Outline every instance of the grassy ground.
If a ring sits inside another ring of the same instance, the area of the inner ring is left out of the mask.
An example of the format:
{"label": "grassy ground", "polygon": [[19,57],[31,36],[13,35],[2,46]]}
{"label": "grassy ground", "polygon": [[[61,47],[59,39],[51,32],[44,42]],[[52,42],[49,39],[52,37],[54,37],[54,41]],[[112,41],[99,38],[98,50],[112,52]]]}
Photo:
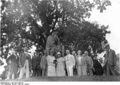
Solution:
{"label": "grassy ground", "polygon": [[61,81],[71,81],[69,82],[74,81],[119,81],[120,83],[120,76],[107,76],[109,77],[103,76],[83,76],[79,77],[32,77],[28,79],[23,79],[23,81],[39,81],[37,82],[42,81],[56,81],[54,82]]}

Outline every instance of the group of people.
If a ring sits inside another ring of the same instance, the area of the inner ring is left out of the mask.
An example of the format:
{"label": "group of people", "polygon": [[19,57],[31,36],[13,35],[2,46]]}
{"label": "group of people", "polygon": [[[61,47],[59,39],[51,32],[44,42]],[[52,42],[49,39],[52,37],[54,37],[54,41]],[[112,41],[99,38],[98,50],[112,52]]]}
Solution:
{"label": "group of people", "polygon": [[2,73],[2,77],[5,77],[3,79],[9,80],[10,79],[22,79],[25,75],[25,78],[29,78],[30,76],[30,59],[31,61],[30,56],[27,52],[27,48],[25,47],[23,51],[20,51],[22,52],[18,55],[16,51],[13,50],[15,49],[11,49],[12,52],[6,60],[7,66],[5,66],[5,71],[3,75]]}
{"label": "group of people", "polygon": [[[38,75],[39,76],[43,76],[54,77],[59,76],[57,77],[72,76],[83,76],[104,75],[108,75],[106,76],[113,75],[119,75],[120,73],[120,65],[119,65],[120,61],[118,62],[116,61],[120,60],[119,58],[118,60],[115,53],[116,52],[112,50],[108,44],[106,44],[104,48],[104,49],[106,52],[104,56],[104,61],[98,59],[97,56],[98,55],[90,56],[88,51],[86,51],[82,52],[81,50],[73,51],[75,50],[71,51],[70,49],[66,49],[65,52],[65,56],[62,55],[61,51],[58,51],[55,55],[54,50],[49,50],[49,55],[45,49],[44,53],[36,54],[36,55],[32,57],[28,54],[26,46],[24,49],[24,50],[19,53],[19,56],[14,50],[12,53],[7,59],[7,64],[6,71],[7,69],[6,75],[6,79],[17,79],[28,78],[32,76]],[[39,57],[37,58],[34,61],[35,56]],[[40,73],[39,75],[36,73]],[[118,68],[119,70],[119,71],[117,70]],[[117,64],[118,66],[116,66]]]}
{"label": "group of people", "polygon": [[[56,56],[57,57],[53,56],[53,52],[51,51],[50,50],[50,55],[49,55],[46,57],[48,66],[47,69],[47,76],[70,76],[77,75],[81,76],[86,75],[93,75],[92,70],[93,66],[93,62],[91,57],[88,56],[88,52],[86,50],[83,55],[82,55],[80,50],[77,51],[77,53],[76,55],[74,50],[71,55],[70,50],[66,50],[66,55],[65,57],[60,54],[62,53],[58,52]],[[76,72],[73,71],[77,70],[76,71]]]}
{"label": "group of people", "polygon": [[108,44],[106,44],[104,48],[104,49],[106,52],[104,56],[104,61],[100,59],[97,58],[97,55],[91,56],[89,56],[89,52],[88,51],[84,51],[83,54],[81,50],[75,51],[71,51],[71,53],[69,49],[68,48],[65,52],[65,56],[64,57],[60,51],[58,51],[55,55],[53,50],[50,50],[50,52],[47,56],[46,54],[41,57],[40,68],[41,66],[42,72],[42,76],[84,76],[91,75],[89,76],[96,75],[108,75],[106,76],[113,75],[119,75],[120,73],[117,69],[120,69],[120,65],[117,65],[118,61],[119,63],[120,61],[117,60],[117,55],[116,57],[115,51],[112,50]]}

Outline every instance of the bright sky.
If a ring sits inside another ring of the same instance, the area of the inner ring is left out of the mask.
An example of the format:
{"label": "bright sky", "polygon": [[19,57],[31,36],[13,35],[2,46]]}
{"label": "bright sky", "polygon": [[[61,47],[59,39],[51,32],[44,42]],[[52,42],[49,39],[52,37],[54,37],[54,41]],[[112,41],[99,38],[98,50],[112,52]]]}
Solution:
{"label": "bright sky", "polygon": [[93,10],[92,15],[91,13],[90,21],[93,21],[91,22],[96,21],[99,23],[97,24],[109,25],[109,29],[111,32],[112,33],[106,36],[106,37],[110,44],[111,48],[115,50],[117,52],[115,53],[120,53],[120,0],[111,0],[112,4],[113,5],[106,8],[108,9],[102,12],[104,13],[101,13],[97,10]]}

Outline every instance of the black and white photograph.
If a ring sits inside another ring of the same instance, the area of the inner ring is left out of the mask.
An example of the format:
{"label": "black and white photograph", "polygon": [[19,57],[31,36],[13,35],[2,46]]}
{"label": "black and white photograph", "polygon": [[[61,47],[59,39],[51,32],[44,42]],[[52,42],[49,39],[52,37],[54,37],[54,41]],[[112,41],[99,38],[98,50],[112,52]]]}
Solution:
{"label": "black and white photograph", "polygon": [[109,82],[113,81],[120,82],[120,0],[1,0],[0,3],[0,85],[36,85],[34,84],[24,83],[26,82],[69,82]]}

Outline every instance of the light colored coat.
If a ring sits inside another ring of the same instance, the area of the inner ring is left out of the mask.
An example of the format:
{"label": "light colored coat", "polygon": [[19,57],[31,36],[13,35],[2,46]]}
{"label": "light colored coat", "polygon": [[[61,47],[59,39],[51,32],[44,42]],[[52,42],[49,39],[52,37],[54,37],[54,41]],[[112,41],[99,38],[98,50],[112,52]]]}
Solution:
{"label": "light colored coat", "polygon": [[66,56],[65,57],[66,67],[68,75],[69,76],[73,76],[73,68],[75,65],[75,59],[73,55],[69,54]]}
{"label": "light colored coat", "polygon": [[60,58],[58,58],[57,61],[57,69],[56,67],[57,76],[65,76],[65,62],[64,64],[65,59],[62,57]]}
{"label": "light colored coat", "polygon": [[47,65],[48,67],[47,72],[47,76],[56,76],[55,64],[54,63],[55,57],[54,57],[50,55],[48,55],[47,58]]}
{"label": "light colored coat", "polygon": [[66,56],[65,57],[66,65],[67,67],[71,66],[75,66],[75,59],[73,55],[69,54]]}
{"label": "light colored coat", "polygon": [[46,69],[47,63],[47,61],[46,56],[42,56],[40,63],[41,70],[42,69]]}
{"label": "light colored coat", "polygon": [[79,76],[86,75],[87,75],[87,63],[86,58],[82,56],[78,56],[77,59],[77,71]]}

